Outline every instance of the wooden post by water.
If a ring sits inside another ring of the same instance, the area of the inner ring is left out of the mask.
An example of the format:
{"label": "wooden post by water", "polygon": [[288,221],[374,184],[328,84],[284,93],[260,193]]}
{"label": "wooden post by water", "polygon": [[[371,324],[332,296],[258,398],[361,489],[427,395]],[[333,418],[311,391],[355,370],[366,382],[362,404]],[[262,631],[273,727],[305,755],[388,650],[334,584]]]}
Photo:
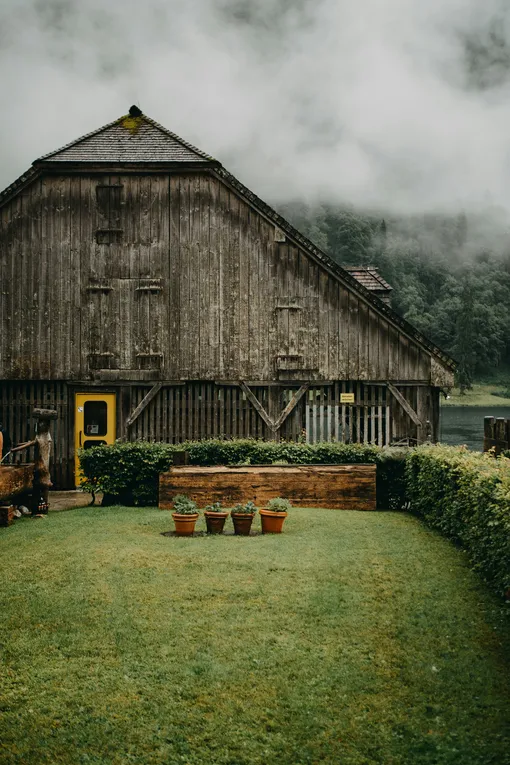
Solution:
{"label": "wooden post by water", "polygon": [[484,418],[484,452],[494,449],[495,455],[499,455],[502,451],[510,450],[510,419],[500,418],[496,418],[489,416]]}

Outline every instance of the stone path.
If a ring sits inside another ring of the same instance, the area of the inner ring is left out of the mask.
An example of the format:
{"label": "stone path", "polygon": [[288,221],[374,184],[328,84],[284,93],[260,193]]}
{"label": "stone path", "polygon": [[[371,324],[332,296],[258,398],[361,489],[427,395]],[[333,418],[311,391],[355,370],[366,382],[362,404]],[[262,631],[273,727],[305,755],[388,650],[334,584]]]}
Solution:
{"label": "stone path", "polygon": [[[61,511],[90,505],[92,498],[92,494],[76,490],[72,491],[58,491],[50,492],[49,498],[50,508],[50,512],[55,511]],[[96,505],[100,505],[102,495],[96,495]]]}

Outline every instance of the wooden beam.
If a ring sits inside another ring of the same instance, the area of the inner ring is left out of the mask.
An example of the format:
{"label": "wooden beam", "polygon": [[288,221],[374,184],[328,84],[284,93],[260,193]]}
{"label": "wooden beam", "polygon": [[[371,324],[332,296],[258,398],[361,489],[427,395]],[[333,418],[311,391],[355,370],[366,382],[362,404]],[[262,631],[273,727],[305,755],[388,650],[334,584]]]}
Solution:
{"label": "wooden beam", "polygon": [[392,385],[388,380],[386,384],[389,390],[394,397],[411,419],[417,426],[422,427],[422,423],[417,414],[412,408],[406,399],[402,395],[397,388]]}
{"label": "wooden beam", "polygon": [[240,381],[239,385],[243,391],[258,413],[271,430],[275,431],[275,423],[266,411],[264,407],[260,403],[256,396],[244,381]]}
{"label": "wooden beam", "polygon": [[303,384],[293,396],[289,403],[276,420],[273,420],[259,401],[253,392],[244,381],[240,381],[239,385],[247,397],[261,417],[271,430],[276,433],[296,406],[309,387],[310,383]]}
{"label": "wooden beam", "polygon": [[298,391],[294,394],[292,398],[286,407],[278,418],[275,423],[275,430],[279,429],[294,409],[304,394],[305,394],[309,387],[310,383],[306,383],[301,386]]}
{"label": "wooden beam", "polygon": [[126,421],[126,429],[128,429],[136,420],[139,416],[158,393],[163,386],[163,382],[158,382],[153,386],[135,409]]}

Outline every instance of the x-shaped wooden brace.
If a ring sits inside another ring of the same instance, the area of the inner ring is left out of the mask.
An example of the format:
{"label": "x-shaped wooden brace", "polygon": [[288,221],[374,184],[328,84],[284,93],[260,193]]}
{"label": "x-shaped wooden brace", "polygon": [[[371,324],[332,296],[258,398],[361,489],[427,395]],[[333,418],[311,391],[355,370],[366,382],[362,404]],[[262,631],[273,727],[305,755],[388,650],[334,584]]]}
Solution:
{"label": "x-shaped wooden brace", "polygon": [[241,388],[258,413],[271,430],[276,433],[296,406],[309,387],[309,383],[303,384],[293,396],[285,408],[276,420],[272,419],[253,392],[245,382],[241,381],[239,383]]}

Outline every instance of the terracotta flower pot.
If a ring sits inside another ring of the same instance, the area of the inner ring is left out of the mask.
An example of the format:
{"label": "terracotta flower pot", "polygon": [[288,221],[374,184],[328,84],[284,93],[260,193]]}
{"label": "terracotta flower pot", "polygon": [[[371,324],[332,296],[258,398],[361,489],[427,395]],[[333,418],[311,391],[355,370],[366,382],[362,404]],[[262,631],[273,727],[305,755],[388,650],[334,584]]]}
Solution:
{"label": "terracotta flower pot", "polygon": [[175,525],[175,534],[181,536],[188,536],[193,535],[196,522],[199,517],[199,513],[189,514],[180,514],[174,512],[172,515]]}
{"label": "terracotta flower pot", "polygon": [[234,526],[234,531],[236,535],[249,535],[254,515],[255,514],[243,513],[237,513],[231,512],[231,515]]}
{"label": "terracotta flower pot", "polygon": [[288,514],[286,511],[280,512],[275,512],[263,508],[259,510],[261,519],[262,533],[274,533],[272,534],[282,533],[283,524]]}
{"label": "terracotta flower pot", "polygon": [[228,512],[213,512],[205,511],[204,514],[206,521],[207,533],[212,534],[222,534],[226,519],[228,516]]}

